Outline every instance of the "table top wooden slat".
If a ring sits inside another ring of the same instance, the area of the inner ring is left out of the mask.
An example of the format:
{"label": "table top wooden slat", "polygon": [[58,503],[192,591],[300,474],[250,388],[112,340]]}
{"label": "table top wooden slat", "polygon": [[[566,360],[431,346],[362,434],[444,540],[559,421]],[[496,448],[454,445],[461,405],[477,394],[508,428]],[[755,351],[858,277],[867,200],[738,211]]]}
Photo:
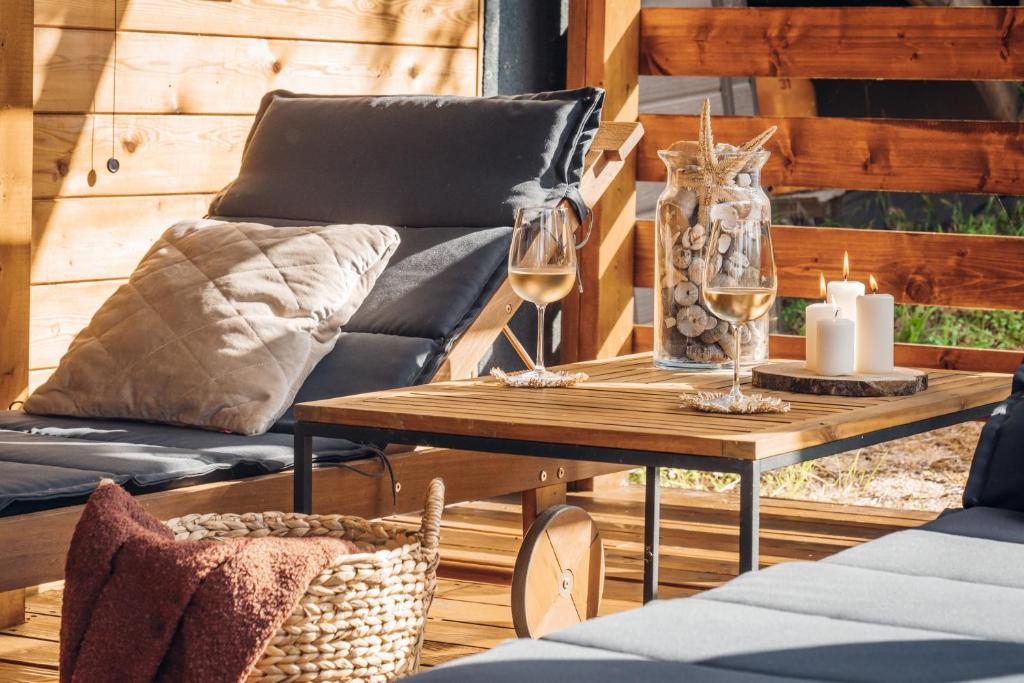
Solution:
{"label": "table top wooden slat", "polygon": [[[757,390],[789,400],[793,409],[787,414],[746,416],[706,414],[680,407],[679,395],[686,392],[728,390],[732,371],[688,373],[658,370],[652,366],[650,354],[637,354],[618,358],[574,364],[565,368],[586,372],[591,378],[577,387],[539,390],[505,388],[490,378],[437,383],[300,404],[296,408],[296,419],[306,422],[575,445],[600,446],[667,453],[759,459],[1003,401],[1009,393],[1011,378],[1008,374],[929,370],[929,389],[913,396],[860,398],[823,396]],[[744,389],[750,391],[748,372]]]}

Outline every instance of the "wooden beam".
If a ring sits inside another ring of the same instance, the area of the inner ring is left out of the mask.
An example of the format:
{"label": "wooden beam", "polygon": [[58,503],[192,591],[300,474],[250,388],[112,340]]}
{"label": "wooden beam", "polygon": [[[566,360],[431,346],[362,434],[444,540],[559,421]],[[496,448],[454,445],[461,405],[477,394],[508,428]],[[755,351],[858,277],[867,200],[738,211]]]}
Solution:
{"label": "wooden beam", "polygon": [[[446,484],[446,502],[453,503],[515,493],[538,486],[540,471],[564,467],[566,480],[584,478],[616,471],[622,466],[442,449],[422,449],[390,456],[396,479],[401,485],[397,506],[392,504],[391,481],[387,474],[371,479],[345,468],[328,466],[314,469],[314,513],[342,513],[370,519],[420,510],[431,478],[442,477]],[[21,515],[0,518],[0,592],[62,579],[66,551],[83,506],[78,505]],[[285,473],[207,484],[136,496],[137,500],[152,514],[165,520],[191,513],[292,510],[292,473]],[[366,472],[380,472],[380,461],[370,459],[347,463]]]}
{"label": "wooden beam", "polygon": [[1021,80],[1024,76],[1024,10],[1017,8],[923,8],[873,7],[716,9],[652,8],[642,11],[641,73],[652,75],[893,79]]}
{"label": "wooden beam", "polygon": [[[398,2],[355,2],[339,0],[311,3],[288,0],[237,0],[214,2],[207,0],[147,0],[118,3],[120,29],[124,31],[150,31],[195,34],[394,44],[475,47],[479,44],[478,26],[482,21],[478,0],[432,0],[428,3]],[[108,30],[113,22],[113,3],[93,0],[36,0],[35,21],[42,26]]]}
{"label": "wooden beam", "polygon": [[522,527],[524,536],[538,516],[547,509],[556,505],[565,505],[567,490],[565,481],[522,492]]}
{"label": "wooden beam", "polygon": [[26,593],[24,588],[0,592],[0,629],[7,628],[23,623],[25,620],[25,603]]}
{"label": "wooden beam", "polygon": [[474,95],[476,91],[476,49],[233,37],[123,31],[119,33],[116,65],[111,53],[112,33],[73,29],[37,28],[35,32],[35,100],[37,113],[105,113],[111,110],[114,68],[117,73],[117,106],[119,112],[170,114],[255,114],[264,93],[280,88],[301,92],[360,94],[403,94]]}
{"label": "wooden beam", "polygon": [[[632,251],[629,233],[636,214],[635,158],[627,155],[622,167],[608,187],[601,202],[595,207],[593,239],[579,254],[585,293],[572,293],[562,303],[563,320],[561,358],[562,362],[617,355],[628,348],[633,314],[633,299],[631,287]],[[638,111],[639,0],[570,0],[567,87],[602,86],[607,92],[603,112],[604,121],[636,122]]]}
{"label": "wooden beam", "polygon": [[[907,367],[950,369],[977,372],[1013,373],[1024,361],[1024,352],[1016,351],[917,344],[896,343],[895,348],[895,361],[898,366]],[[805,344],[804,337],[792,335],[770,335],[769,357],[779,359],[800,359],[804,357]],[[633,352],[651,351],[653,343],[653,329],[651,325],[638,325],[634,327],[633,342]]]}
{"label": "wooden beam", "polygon": [[[881,291],[893,294],[898,303],[981,309],[1020,310],[1024,301],[1024,274],[1007,268],[1006,263],[1024,263],[1024,238],[1019,237],[823,227],[800,227],[779,225],[772,228],[773,244],[779,276],[780,296],[815,299],[819,296],[819,273],[824,272],[828,280],[840,277],[843,251],[850,251],[853,278],[866,281],[872,273],[879,281]],[[654,255],[654,221],[644,220],[636,222],[634,286],[651,288],[653,281]]]}
{"label": "wooden beam", "polygon": [[33,53],[33,0],[3,0],[0,4],[0,408],[6,409],[11,402],[25,397],[28,379],[29,317],[32,221],[32,206],[31,202],[33,143],[32,85]]}
{"label": "wooden beam", "polygon": [[[766,186],[788,186],[896,191],[985,193],[1018,195],[1024,193],[1024,122],[878,119],[737,117],[715,117],[713,123],[717,141],[739,144],[774,124],[780,128],[766,147],[773,154],[764,169],[763,182]],[[642,180],[665,180],[665,167],[656,152],[679,140],[697,138],[698,116],[644,115],[639,118],[646,132],[639,146],[638,177]]]}

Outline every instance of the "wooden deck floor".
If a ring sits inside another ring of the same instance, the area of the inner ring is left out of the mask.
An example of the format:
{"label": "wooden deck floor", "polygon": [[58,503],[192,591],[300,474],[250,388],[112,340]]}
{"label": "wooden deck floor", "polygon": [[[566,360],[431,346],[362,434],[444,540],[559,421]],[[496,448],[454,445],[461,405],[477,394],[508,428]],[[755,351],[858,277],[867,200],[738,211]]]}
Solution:
{"label": "wooden deck floor", "polygon": [[[442,578],[430,616],[423,657],[425,667],[485,650],[513,636],[509,586],[515,552],[521,539],[519,505],[512,499],[502,499],[453,506],[446,510],[442,537],[443,553],[442,576],[458,572],[458,578]],[[736,574],[737,500],[731,495],[664,490],[662,517],[662,597],[686,596],[717,585]],[[935,516],[929,513],[840,506],[828,504],[766,499],[762,500],[762,561],[767,564],[799,559],[812,560],[899,529],[917,526]],[[602,612],[611,613],[639,605],[640,597],[642,525],[642,488],[631,487],[598,493],[570,494],[570,503],[586,508],[598,521],[604,538],[608,571]],[[61,592],[58,584],[29,597],[27,622],[0,632],[0,681],[35,683],[57,680],[58,641]],[[398,523],[419,524],[412,518],[397,518]]]}

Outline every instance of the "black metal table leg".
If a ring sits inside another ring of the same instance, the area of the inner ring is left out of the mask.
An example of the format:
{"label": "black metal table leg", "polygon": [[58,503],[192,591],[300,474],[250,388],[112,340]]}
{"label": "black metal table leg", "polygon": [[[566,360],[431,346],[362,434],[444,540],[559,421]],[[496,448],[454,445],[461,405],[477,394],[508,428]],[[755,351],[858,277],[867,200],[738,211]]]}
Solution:
{"label": "black metal table leg", "polygon": [[761,467],[758,461],[749,461],[742,464],[740,476],[739,565],[739,572],[742,573],[758,569],[759,563],[759,504]]}
{"label": "black metal table leg", "polygon": [[648,466],[644,469],[646,473],[645,494],[645,511],[643,573],[643,600],[644,604],[657,598],[658,586],[660,519],[660,468]]}
{"label": "black metal table leg", "polygon": [[302,433],[296,428],[294,439],[293,503],[294,512],[312,514],[312,472],[313,440],[312,436]]}

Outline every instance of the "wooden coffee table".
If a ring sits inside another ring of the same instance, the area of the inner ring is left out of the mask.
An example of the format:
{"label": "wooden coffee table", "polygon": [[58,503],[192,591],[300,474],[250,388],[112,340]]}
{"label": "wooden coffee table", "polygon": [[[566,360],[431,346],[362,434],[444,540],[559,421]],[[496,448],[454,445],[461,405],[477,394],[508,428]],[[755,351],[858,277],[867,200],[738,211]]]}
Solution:
{"label": "wooden coffee table", "polygon": [[646,467],[644,602],[655,598],[657,589],[659,514],[659,468],[668,467],[740,474],[739,556],[741,573],[758,567],[759,476],[763,472],[987,416],[995,405],[1009,395],[1011,377],[1005,374],[931,370],[928,390],[906,397],[853,398],[772,392],[793,404],[791,413],[774,415],[720,415],[700,413],[680,407],[679,395],[684,392],[728,390],[732,371],[691,373],[654,369],[649,353],[565,366],[588,373],[590,380],[573,388],[532,390],[505,388],[489,378],[446,382],[301,404],[295,408],[295,507],[299,512],[312,510],[312,437],[341,437],[367,443],[395,443],[621,464]]}

